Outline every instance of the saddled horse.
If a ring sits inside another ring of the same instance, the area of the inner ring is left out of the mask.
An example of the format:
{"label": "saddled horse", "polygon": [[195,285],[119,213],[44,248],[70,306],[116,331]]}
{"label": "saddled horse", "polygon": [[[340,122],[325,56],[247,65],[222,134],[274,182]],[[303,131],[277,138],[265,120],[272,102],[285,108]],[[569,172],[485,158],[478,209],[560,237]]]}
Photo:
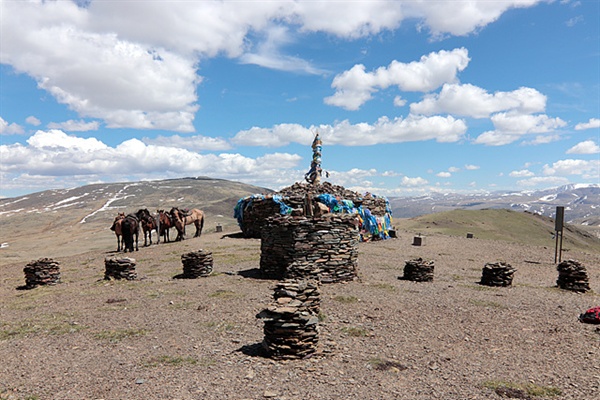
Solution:
{"label": "saddled horse", "polygon": [[144,235],[144,246],[148,246],[148,238],[150,246],[152,243],[152,231],[156,229],[158,237],[158,242],[160,242],[160,236],[158,230],[158,223],[157,218],[151,215],[147,209],[140,209],[135,214],[141,223],[142,228]]}
{"label": "saddled horse", "polygon": [[163,235],[163,242],[170,242],[169,234],[170,228],[174,227],[175,225],[171,216],[171,215],[163,210],[157,210],[158,214],[159,228],[159,237]]}
{"label": "saddled horse", "polygon": [[116,216],[110,229],[115,232],[117,239],[117,252],[121,251],[121,249],[124,249],[124,245],[122,233],[122,222],[125,218],[125,213],[121,212],[119,212],[117,216]]}
{"label": "saddled horse", "polygon": [[184,239],[186,225],[195,224],[196,230],[194,237],[200,237],[203,228],[204,222],[204,212],[198,209],[193,209],[185,211],[181,210],[176,207],[171,209],[170,213],[173,218],[176,227],[178,231],[178,235],[175,241]]}
{"label": "saddled horse", "polygon": [[123,238],[124,242],[124,252],[128,251],[133,252],[134,250],[134,242],[135,244],[135,250],[138,251],[139,222],[139,221],[135,214],[128,214],[122,221],[121,225]]}

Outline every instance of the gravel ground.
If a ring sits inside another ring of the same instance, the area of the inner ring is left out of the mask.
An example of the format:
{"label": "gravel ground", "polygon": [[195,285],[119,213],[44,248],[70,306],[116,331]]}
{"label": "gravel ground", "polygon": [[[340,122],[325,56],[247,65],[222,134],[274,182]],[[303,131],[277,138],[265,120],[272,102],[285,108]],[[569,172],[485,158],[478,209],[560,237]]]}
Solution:
{"label": "gravel ground", "polygon": [[[104,281],[104,258],[115,253],[98,251],[55,259],[61,264],[62,283],[30,290],[16,290],[24,284],[23,263],[3,266],[0,281],[0,399],[444,399],[546,398],[584,400],[600,399],[600,328],[579,322],[577,316],[590,307],[600,305],[600,255],[567,251],[562,259],[575,259],[586,265],[593,291],[583,294],[557,289],[553,248],[444,236],[428,236],[423,247],[412,246],[412,233],[399,231],[399,238],[359,245],[359,279],[351,283],[322,285],[319,354],[307,360],[274,361],[261,355],[262,323],[255,315],[270,303],[275,281],[257,279],[260,256],[260,241],[207,232],[200,238],[142,248],[131,255],[137,260],[138,281]],[[209,278],[172,279],[182,272],[181,254],[202,249],[213,252],[215,272]],[[512,287],[492,288],[478,285],[484,263],[506,261],[517,269]],[[418,257],[436,261],[434,282],[418,283],[397,279],[403,275],[404,261]]]}

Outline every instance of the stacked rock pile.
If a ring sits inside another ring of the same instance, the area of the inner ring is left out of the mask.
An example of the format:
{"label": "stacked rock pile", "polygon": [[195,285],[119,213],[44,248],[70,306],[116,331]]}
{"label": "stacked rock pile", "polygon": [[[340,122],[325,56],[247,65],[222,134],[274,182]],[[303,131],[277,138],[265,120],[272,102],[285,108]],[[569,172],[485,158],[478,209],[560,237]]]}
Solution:
{"label": "stacked rock pile", "polygon": [[434,262],[432,259],[428,261],[421,258],[418,258],[406,261],[405,260],[404,276],[399,278],[400,279],[408,280],[418,282],[429,282],[433,281],[434,273]]}
{"label": "stacked rock pile", "polygon": [[311,280],[286,280],[277,284],[274,291],[274,302],[256,316],[264,321],[264,337],[262,345],[270,357],[276,359],[300,359],[308,357],[317,351],[318,339],[318,315],[320,307],[320,292],[316,282]]}
{"label": "stacked rock pile", "polygon": [[482,275],[481,279],[480,284],[488,286],[499,286],[504,287],[511,286],[512,284],[514,273],[517,271],[510,264],[502,262],[496,263],[486,263],[482,271]]}
{"label": "stacked rock pile", "polygon": [[120,280],[120,279],[133,280],[137,279],[136,266],[136,260],[132,258],[124,257],[120,258],[112,257],[106,257],[105,260],[105,272],[104,279],[109,280],[112,278]]}
{"label": "stacked rock pile", "polygon": [[589,280],[586,268],[582,264],[575,260],[566,260],[558,264],[557,268],[559,275],[556,283],[559,288],[579,292],[586,292],[590,290]]}
{"label": "stacked rock pile", "polygon": [[36,261],[32,261],[25,266],[23,270],[25,275],[26,288],[34,288],[39,285],[53,285],[60,282],[60,267],[59,263],[49,258],[41,258]]}
{"label": "stacked rock pile", "polygon": [[274,216],[269,218],[262,232],[260,270],[263,277],[274,279],[314,279],[324,283],[351,281],[357,277],[358,243],[357,216],[348,214],[327,214],[318,218],[309,218],[301,216]]}
{"label": "stacked rock pile", "polygon": [[239,224],[245,237],[261,238],[261,232],[267,218],[273,216],[281,214],[281,206],[278,202],[274,200],[274,196],[279,196],[282,202],[288,207],[295,210],[304,210],[306,199],[309,198],[316,202],[315,197],[321,194],[329,194],[339,199],[352,201],[357,208],[360,204],[362,207],[370,210],[371,214],[378,216],[382,216],[386,214],[388,205],[387,201],[384,197],[380,197],[369,194],[364,195],[347,189],[341,186],[332,184],[327,181],[317,185],[309,185],[302,183],[296,183],[282,190],[275,194],[270,194],[262,196],[253,196],[247,199],[247,203],[243,207],[243,221]]}
{"label": "stacked rock pile", "polygon": [[201,249],[199,251],[186,253],[181,256],[181,258],[183,265],[183,274],[179,277],[193,279],[200,277],[205,277],[211,274],[213,270],[213,259],[212,252],[205,251]]}

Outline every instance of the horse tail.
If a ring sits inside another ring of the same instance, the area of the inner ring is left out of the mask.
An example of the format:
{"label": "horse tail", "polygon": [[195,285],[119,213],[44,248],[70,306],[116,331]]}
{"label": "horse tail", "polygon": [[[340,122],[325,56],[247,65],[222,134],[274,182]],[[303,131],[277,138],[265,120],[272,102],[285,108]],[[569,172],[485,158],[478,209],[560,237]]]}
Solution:
{"label": "horse tail", "polygon": [[200,225],[198,234],[198,238],[201,234],[203,229],[204,223],[204,215],[202,212],[200,220]]}

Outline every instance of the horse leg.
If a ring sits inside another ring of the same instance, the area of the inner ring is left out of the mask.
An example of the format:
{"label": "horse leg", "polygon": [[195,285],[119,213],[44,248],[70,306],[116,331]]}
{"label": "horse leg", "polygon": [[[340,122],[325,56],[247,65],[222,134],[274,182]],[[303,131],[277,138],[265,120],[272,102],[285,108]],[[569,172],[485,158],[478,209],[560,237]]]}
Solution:
{"label": "horse leg", "polygon": [[200,228],[198,237],[199,236],[200,236],[202,232],[204,224],[204,216],[202,216],[200,220]]}
{"label": "horse leg", "polygon": [[[135,249],[136,251],[140,250],[138,248],[138,232],[135,232]],[[133,252],[133,247],[132,250]]]}

